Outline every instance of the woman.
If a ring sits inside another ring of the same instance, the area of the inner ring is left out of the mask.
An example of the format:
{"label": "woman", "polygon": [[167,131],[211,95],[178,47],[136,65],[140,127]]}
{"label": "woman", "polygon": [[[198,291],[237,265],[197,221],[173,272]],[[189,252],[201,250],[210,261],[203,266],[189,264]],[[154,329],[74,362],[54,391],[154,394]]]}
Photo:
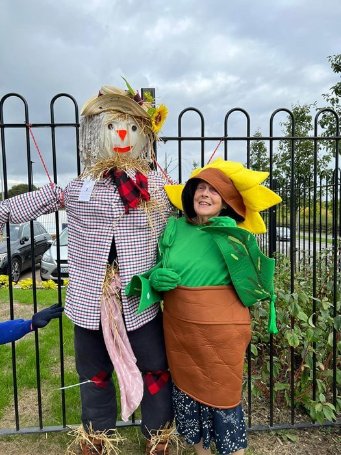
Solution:
{"label": "woman", "polygon": [[[144,300],[153,299],[153,291],[164,292],[164,331],[169,368],[174,382],[173,400],[178,433],[183,436],[188,444],[194,445],[197,454],[210,454],[210,443],[214,441],[219,454],[243,454],[247,444],[243,410],[241,404],[243,366],[245,353],[251,338],[250,315],[246,306],[272,296],[273,261],[262,255],[253,236],[248,231],[236,227],[236,222],[243,222],[246,216],[246,207],[242,196],[228,176],[221,169],[206,167],[187,181],[182,193],[182,203],[185,217],[170,220],[160,241],[161,260],[158,266],[132,282],[127,291],[132,293],[142,291],[141,306]],[[145,286],[148,277],[151,292],[141,289],[138,280]],[[261,270],[257,269],[257,264],[262,264]]]}

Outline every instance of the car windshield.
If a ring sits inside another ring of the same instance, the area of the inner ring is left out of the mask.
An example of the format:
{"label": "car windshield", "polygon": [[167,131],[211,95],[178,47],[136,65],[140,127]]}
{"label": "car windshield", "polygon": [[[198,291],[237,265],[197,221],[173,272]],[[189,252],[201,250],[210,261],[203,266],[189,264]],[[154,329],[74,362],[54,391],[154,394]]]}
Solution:
{"label": "car windshield", "polygon": [[[10,224],[10,235],[11,241],[17,240],[19,237],[20,225]],[[7,236],[7,228],[5,225],[3,232],[3,238],[5,239]]]}
{"label": "car windshield", "polygon": [[[66,228],[61,232],[60,237],[60,246],[67,246],[68,244],[68,229]],[[56,241],[55,243],[57,243]]]}

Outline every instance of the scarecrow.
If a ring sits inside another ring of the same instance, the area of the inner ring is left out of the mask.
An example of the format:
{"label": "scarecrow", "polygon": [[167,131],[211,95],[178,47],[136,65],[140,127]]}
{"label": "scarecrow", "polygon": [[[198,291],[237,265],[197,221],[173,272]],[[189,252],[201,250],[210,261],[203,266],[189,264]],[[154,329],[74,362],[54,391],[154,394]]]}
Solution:
{"label": "scarecrow", "polygon": [[69,282],[65,304],[65,313],[74,324],[76,366],[79,376],[83,426],[79,441],[83,455],[111,453],[110,435],[115,433],[117,414],[116,394],[112,376],[114,370],[118,378],[122,418],[125,422],[141,403],[141,430],[146,439],[146,454],[168,454],[167,444],[158,436],[156,442],[154,437],[174,419],[171,403],[171,384],[165,353],[159,302],[141,314],[137,314],[139,297],[125,297],[120,288],[127,285],[133,275],[141,273],[155,264],[158,238],[163,230],[171,210],[171,206],[164,190],[165,179],[153,169],[153,144],[167,115],[167,108],[163,105],[155,106],[149,93],[143,98],[126,81],[127,91],[111,86],[102,86],[98,95],[88,100],[81,111],[80,138],[81,159],[84,166],[82,174],[68,184],[64,190],[51,183],[37,191],[24,194],[2,201],[0,205],[0,222],[2,226],[7,222],[19,223],[65,207],[68,219],[69,239]]}

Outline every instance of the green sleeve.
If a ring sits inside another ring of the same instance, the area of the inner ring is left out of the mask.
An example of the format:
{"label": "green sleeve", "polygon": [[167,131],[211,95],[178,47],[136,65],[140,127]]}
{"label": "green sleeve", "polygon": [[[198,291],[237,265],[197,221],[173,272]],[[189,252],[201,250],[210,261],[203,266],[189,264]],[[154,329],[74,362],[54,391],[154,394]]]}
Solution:
{"label": "green sleeve", "polygon": [[149,278],[153,271],[163,266],[163,261],[168,254],[168,250],[175,238],[176,226],[176,217],[170,217],[164,231],[159,240],[158,261],[156,265],[144,273],[138,275],[134,275],[128,284],[125,289],[125,295],[129,297],[132,296],[136,296],[140,297],[140,301],[137,313],[141,313],[142,312],[154,304],[162,300],[162,295],[150,285]]}
{"label": "green sleeve", "polygon": [[157,291],[150,285],[149,278],[150,274],[156,269],[162,266],[161,260],[153,267],[146,272],[142,274],[138,275],[134,275],[131,280],[125,288],[125,295],[129,297],[134,296],[140,297],[140,300],[137,312],[138,314],[142,312],[154,304],[162,300],[161,294]]}

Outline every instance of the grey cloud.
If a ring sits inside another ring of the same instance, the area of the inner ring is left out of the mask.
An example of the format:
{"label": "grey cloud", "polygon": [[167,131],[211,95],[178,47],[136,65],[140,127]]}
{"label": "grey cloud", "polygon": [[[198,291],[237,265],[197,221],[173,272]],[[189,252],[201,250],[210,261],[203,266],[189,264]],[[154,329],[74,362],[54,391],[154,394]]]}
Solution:
{"label": "grey cloud", "polygon": [[[339,52],[339,21],[341,6],[339,0],[316,2],[306,0],[248,1],[229,2],[224,0],[175,0],[171,2],[152,0],[145,2],[134,0],[91,0],[84,2],[73,0],[52,1],[34,0],[27,2],[12,0],[2,2],[0,37],[1,46],[0,61],[0,96],[15,91],[23,95],[29,104],[30,122],[49,122],[49,102],[56,93],[66,92],[74,96],[80,106],[105,83],[123,87],[122,74],[136,87],[156,87],[158,100],[168,106],[170,113],[163,134],[168,135],[176,134],[178,113],[190,105],[197,108],[204,114],[206,131],[213,135],[222,134],[224,116],[229,109],[239,106],[249,111],[252,119],[252,132],[259,127],[267,131],[269,115],[278,107],[290,107],[296,103],[313,103],[337,81],[329,67],[327,56]],[[61,175],[70,177],[74,159],[69,150],[73,145],[69,138],[60,137],[58,170]],[[72,107],[64,100],[56,105],[57,121],[73,121]],[[12,101],[6,104],[6,119],[22,119],[22,108]],[[17,146],[13,145],[9,159],[22,163],[21,140],[17,138]],[[48,162],[51,146],[48,137],[36,131]],[[37,179],[44,182],[45,177],[40,165],[34,164],[34,172]],[[186,124],[189,134],[197,130],[196,120],[189,119]],[[24,174],[18,167],[17,178]],[[171,154],[171,147],[168,143],[166,147]]]}

